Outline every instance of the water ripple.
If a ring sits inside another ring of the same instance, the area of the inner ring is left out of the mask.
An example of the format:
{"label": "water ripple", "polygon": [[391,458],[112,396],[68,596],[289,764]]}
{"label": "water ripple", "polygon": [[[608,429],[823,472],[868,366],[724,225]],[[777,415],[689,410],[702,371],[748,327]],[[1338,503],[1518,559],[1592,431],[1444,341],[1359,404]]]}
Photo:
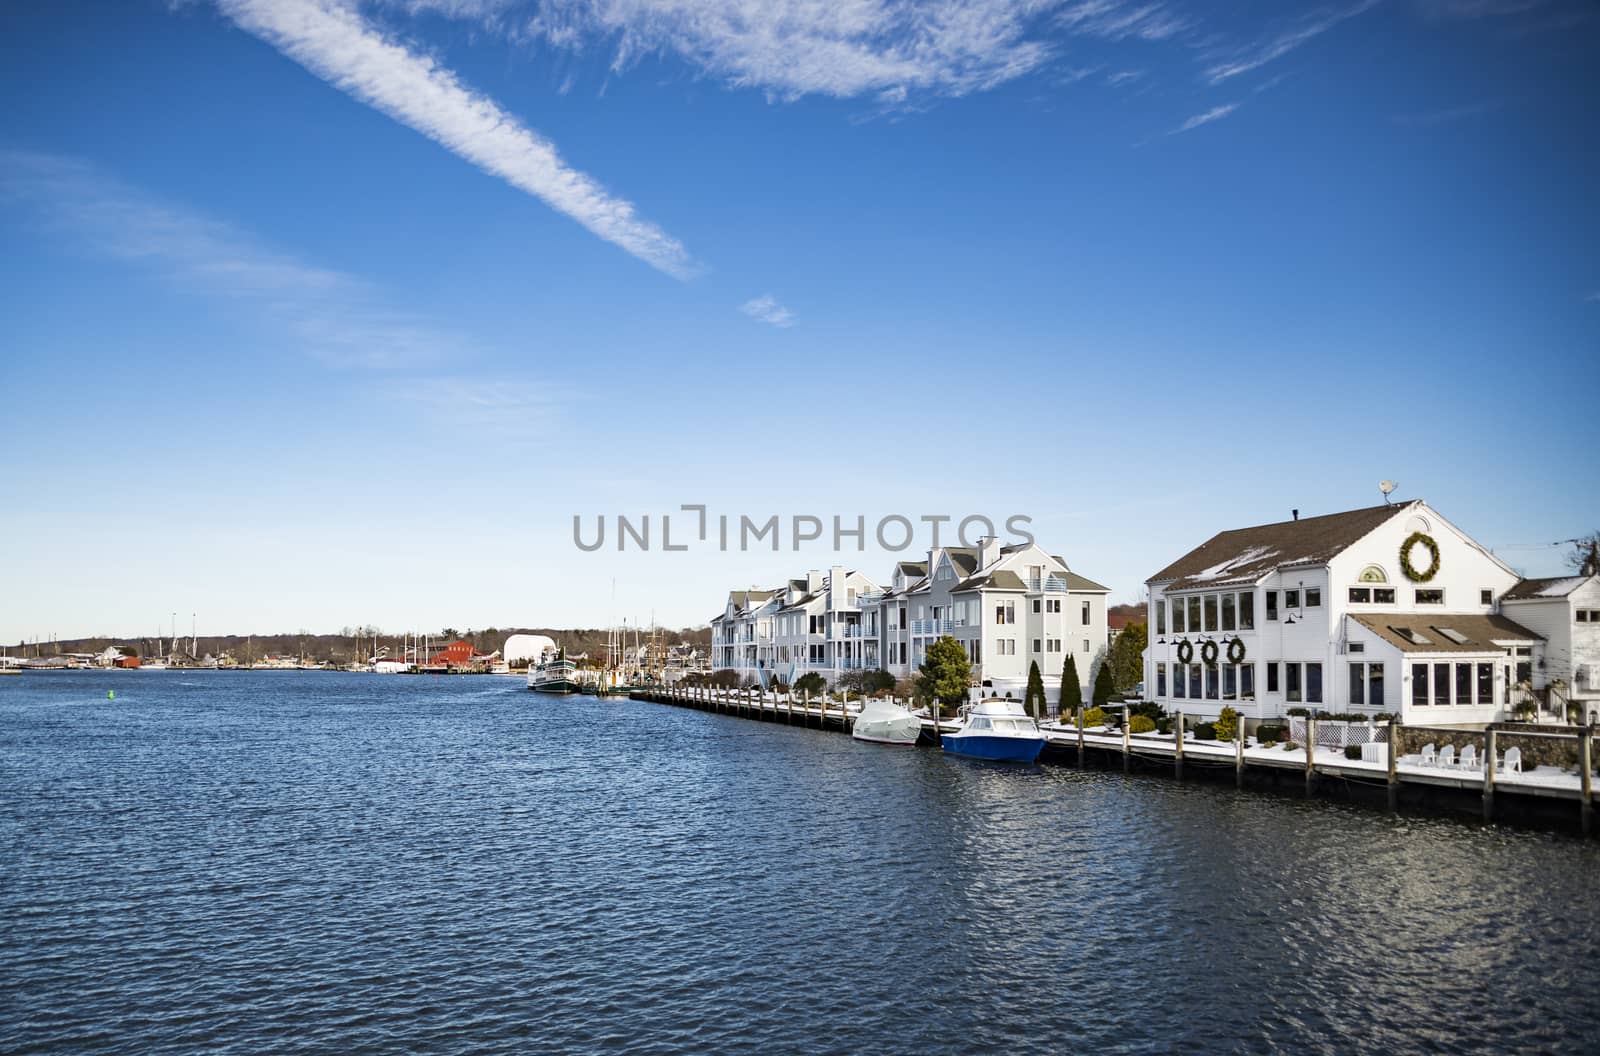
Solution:
{"label": "water ripple", "polygon": [[1109,773],[1007,768],[861,745],[833,735],[639,703],[541,699],[502,679],[413,679],[291,673],[172,675],[132,673],[27,675],[0,684],[0,1051],[19,1053],[520,1053],[536,1050],[647,1053],[1067,1052],[1459,1053],[1587,1051],[1600,1026],[1596,846],[1581,841]]}

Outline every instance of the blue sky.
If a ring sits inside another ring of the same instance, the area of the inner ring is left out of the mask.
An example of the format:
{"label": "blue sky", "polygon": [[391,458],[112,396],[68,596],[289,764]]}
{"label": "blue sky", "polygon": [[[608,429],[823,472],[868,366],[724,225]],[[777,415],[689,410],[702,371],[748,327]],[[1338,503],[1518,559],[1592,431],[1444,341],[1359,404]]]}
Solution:
{"label": "blue sky", "polygon": [[1148,574],[1218,529],[1375,503],[1377,480],[1392,477],[1530,575],[1561,570],[1552,542],[1599,527],[1593,394],[1600,379],[1599,12],[1571,0],[1395,0],[1312,6],[1107,0],[800,3],[666,0],[351,0],[10,4],[0,15],[0,269],[7,483],[0,520],[8,560],[0,639],[153,632],[175,610],[216,631],[601,623],[625,616],[689,625],[717,612],[725,591],[836,563],[884,576],[896,556],[874,551],[581,553],[572,543],[572,516],[664,514],[692,502],[735,516],[1029,515],[1039,540],[1128,601]]}

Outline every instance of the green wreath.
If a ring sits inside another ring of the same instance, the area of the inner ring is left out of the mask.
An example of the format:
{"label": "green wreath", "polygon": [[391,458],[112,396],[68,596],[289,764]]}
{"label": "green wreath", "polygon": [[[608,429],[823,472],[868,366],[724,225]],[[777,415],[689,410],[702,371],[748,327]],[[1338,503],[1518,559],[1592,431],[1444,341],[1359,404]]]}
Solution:
{"label": "green wreath", "polygon": [[1177,658],[1180,663],[1187,664],[1192,663],[1194,651],[1193,644],[1187,638],[1178,642],[1177,653]]}
{"label": "green wreath", "polygon": [[1242,663],[1246,655],[1246,649],[1244,644],[1239,637],[1235,637],[1228,643],[1227,658],[1230,664],[1237,664]]}
{"label": "green wreath", "polygon": [[[1399,555],[1401,570],[1408,580],[1418,583],[1425,583],[1433,579],[1440,569],[1440,552],[1437,542],[1430,536],[1417,530],[1408,536],[1401,546]],[[1431,555],[1431,562],[1427,568],[1420,572],[1411,563],[1410,555],[1413,547],[1419,543],[1428,548]]]}
{"label": "green wreath", "polygon": [[1218,658],[1219,648],[1216,641],[1207,639],[1202,645],[1201,650],[1202,661],[1208,666],[1215,666]]}

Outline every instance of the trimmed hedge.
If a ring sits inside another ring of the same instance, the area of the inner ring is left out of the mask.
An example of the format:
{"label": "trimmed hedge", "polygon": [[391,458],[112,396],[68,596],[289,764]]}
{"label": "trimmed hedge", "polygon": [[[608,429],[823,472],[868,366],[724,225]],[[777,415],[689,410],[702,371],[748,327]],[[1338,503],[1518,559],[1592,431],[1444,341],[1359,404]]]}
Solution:
{"label": "trimmed hedge", "polygon": [[1129,730],[1131,734],[1150,733],[1157,729],[1157,724],[1153,719],[1144,715],[1136,714],[1129,719]]}

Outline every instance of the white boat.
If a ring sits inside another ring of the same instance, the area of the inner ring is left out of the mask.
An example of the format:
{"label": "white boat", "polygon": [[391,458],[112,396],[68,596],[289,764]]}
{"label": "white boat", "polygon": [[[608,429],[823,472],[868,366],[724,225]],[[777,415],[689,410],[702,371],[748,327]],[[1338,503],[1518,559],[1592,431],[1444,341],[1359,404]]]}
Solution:
{"label": "white boat", "polygon": [[944,733],[941,738],[944,750],[949,753],[990,760],[1035,763],[1044,746],[1045,739],[1018,699],[989,699],[963,706],[960,710],[961,728],[952,733]]}
{"label": "white boat", "polygon": [[564,650],[546,650],[541,662],[531,667],[528,677],[528,689],[539,692],[557,694],[570,694],[579,691],[579,685],[576,678],[576,664],[564,658]]}
{"label": "white boat", "polygon": [[168,665],[164,660],[158,659],[153,659],[148,661],[143,662],[138,669],[144,671],[163,671],[168,669]]}
{"label": "white boat", "polygon": [[411,668],[411,663],[401,660],[384,658],[374,661],[371,665],[371,672],[379,674],[396,674],[407,673]]}
{"label": "white boat", "polygon": [[921,718],[905,708],[895,704],[890,699],[869,699],[855,719],[852,729],[852,737],[857,740],[875,743],[897,745],[915,745],[922,730]]}

